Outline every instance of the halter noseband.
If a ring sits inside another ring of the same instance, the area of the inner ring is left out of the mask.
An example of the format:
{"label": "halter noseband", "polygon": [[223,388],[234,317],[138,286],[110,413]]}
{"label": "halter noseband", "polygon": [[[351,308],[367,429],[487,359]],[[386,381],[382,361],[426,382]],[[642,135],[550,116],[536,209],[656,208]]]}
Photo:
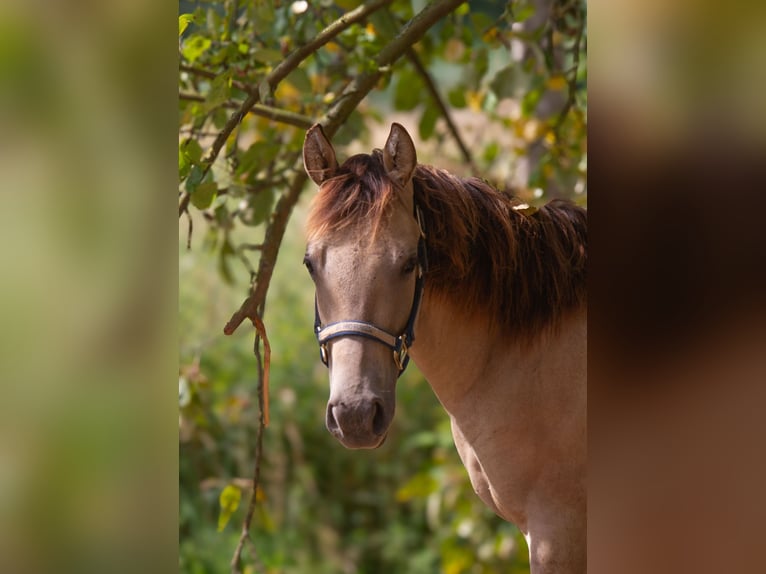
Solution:
{"label": "halter noseband", "polygon": [[369,322],[353,320],[335,322],[322,327],[315,295],[315,317],[314,330],[320,350],[320,357],[325,366],[329,366],[329,354],[327,343],[333,339],[345,336],[356,336],[368,338],[383,344],[392,350],[394,361],[398,369],[400,377],[409,363],[409,348],[415,340],[414,327],[423,295],[425,274],[428,269],[425,228],[421,211],[416,203],[414,210],[420,233],[417,250],[418,264],[418,274],[416,280],[414,297],[408,320],[404,331],[398,336],[393,335]]}

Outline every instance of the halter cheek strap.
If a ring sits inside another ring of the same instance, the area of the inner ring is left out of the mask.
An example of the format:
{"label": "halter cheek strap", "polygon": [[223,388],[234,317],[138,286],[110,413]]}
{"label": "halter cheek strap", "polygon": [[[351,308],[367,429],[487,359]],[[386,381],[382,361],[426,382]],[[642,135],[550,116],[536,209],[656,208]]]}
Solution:
{"label": "halter cheek strap", "polygon": [[416,205],[414,209],[420,232],[418,243],[418,275],[416,279],[414,298],[406,326],[403,332],[397,336],[390,333],[369,322],[353,320],[335,322],[322,327],[315,295],[315,317],[314,330],[320,350],[320,357],[325,366],[329,366],[329,352],[327,344],[331,340],[346,336],[355,336],[364,337],[378,342],[390,348],[393,353],[393,358],[401,377],[409,362],[409,349],[415,340],[414,325],[417,318],[423,294],[425,274],[428,269],[428,262],[425,241],[426,237],[423,219],[420,208]]}

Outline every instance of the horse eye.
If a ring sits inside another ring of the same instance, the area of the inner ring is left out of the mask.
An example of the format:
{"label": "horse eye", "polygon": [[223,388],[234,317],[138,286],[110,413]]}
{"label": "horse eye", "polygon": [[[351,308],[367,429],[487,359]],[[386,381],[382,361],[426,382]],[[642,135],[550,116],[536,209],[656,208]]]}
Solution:
{"label": "horse eye", "polygon": [[411,274],[416,268],[418,264],[418,261],[416,257],[411,257],[407,261],[402,269],[402,274],[407,275]]}
{"label": "horse eye", "polygon": [[309,257],[304,257],[303,262],[304,265],[307,269],[310,275],[313,277],[314,273],[314,269],[313,265],[309,259],[307,258]]}

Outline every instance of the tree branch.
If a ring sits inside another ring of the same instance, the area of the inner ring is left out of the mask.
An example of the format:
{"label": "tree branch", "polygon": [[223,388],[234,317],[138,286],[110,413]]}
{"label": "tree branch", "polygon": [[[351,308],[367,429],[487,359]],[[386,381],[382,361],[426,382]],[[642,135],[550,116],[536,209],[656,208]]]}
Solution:
{"label": "tree branch", "polygon": [[[312,119],[305,115],[261,104],[256,104],[251,108],[249,113],[269,119],[281,123],[304,129],[308,129],[314,123]],[[181,92],[179,95],[179,99],[190,101],[204,102],[205,98],[200,95]],[[232,101],[227,101],[219,105],[225,107],[239,109],[241,105]]]}
{"label": "tree branch", "polygon": [[[237,111],[233,113],[214,141],[209,151],[202,161],[204,168],[203,177],[207,173],[220,152],[229,136],[245,116],[255,105],[259,103],[262,86],[272,92],[283,79],[315,51],[353,24],[365,18],[370,14],[382,7],[392,2],[392,0],[372,0],[345,14],[326,28],[308,43],[298,48],[291,53],[264,78],[257,90],[250,90],[250,94]],[[187,209],[190,198],[189,192],[184,192],[179,203],[179,217]]]}
{"label": "tree branch", "polygon": [[[268,423],[269,414],[268,407],[268,382],[270,363],[270,347],[264,325],[259,317],[254,322],[258,334],[254,344],[254,353],[257,360],[259,379],[258,389],[259,417],[259,424],[256,441],[256,447],[252,491],[245,519],[243,523],[241,534],[230,565],[232,572],[237,573],[241,572],[241,554],[246,542],[250,541],[250,528],[257,501],[257,490],[259,482],[263,447],[263,435],[265,427]],[[261,338],[264,344],[264,357],[262,361],[259,346]],[[253,555],[256,560],[257,556],[253,547]]]}
{"label": "tree branch", "polygon": [[[210,79],[215,79],[218,75],[211,71],[183,64],[179,64],[179,69],[182,71]],[[232,79],[231,85],[249,94],[253,91],[251,86],[243,82]]]}
{"label": "tree branch", "polygon": [[464,142],[457,128],[452,119],[448,109],[441,96],[432,78],[422,63],[414,49],[411,47],[406,52],[407,57],[413,65],[425,84],[429,93],[436,104],[460,150],[466,163],[469,165],[472,172],[475,176],[479,176],[480,173],[474,162],[471,154]]}
{"label": "tree branch", "polygon": [[577,31],[577,35],[573,45],[573,63],[570,76],[567,80],[568,90],[568,96],[563,108],[560,112],[553,129],[557,143],[559,139],[559,131],[565,120],[570,110],[576,102],[577,81],[577,77],[579,69],[580,57],[580,45],[583,39],[585,22],[583,18]]}
{"label": "tree branch", "polygon": [[443,0],[433,2],[428,5],[402,28],[399,34],[386,46],[381,51],[376,59],[377,68],[375,71],[361,74],[353,80],[320,121],[327,136],[332,137],[343,122],[373,88],[376,83],[396,60],[404,54],[406,50],[419,41],[428,29],[437,21],[448,14],[462,4],[464,0]]}

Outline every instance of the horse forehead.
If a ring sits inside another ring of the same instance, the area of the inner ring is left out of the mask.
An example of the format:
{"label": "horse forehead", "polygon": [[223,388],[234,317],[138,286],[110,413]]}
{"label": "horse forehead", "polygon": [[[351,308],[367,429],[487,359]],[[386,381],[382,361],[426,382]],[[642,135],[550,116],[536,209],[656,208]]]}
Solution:
{"label": "horse forehead", "polygon": [[394,260],[408,256],[417,246],[418,233],[415,221],[407,222],[405,218],[393,217],[387,221],[375,226],[369,224],[352,226],[322,239],[322,247],[329,252],[334,252],[343,257],[361,258],[369,261]]}
{"label": "horse forehead", "polygon": [[372,265],[398,260],[406,256],[410,250],[410,242],[400,235],[385,233],[372,235],[370,231],[352,235],[330,247],[330,251],[335,253],[341,259],[354,261],[356,265],[364,266],[365,263]]}

